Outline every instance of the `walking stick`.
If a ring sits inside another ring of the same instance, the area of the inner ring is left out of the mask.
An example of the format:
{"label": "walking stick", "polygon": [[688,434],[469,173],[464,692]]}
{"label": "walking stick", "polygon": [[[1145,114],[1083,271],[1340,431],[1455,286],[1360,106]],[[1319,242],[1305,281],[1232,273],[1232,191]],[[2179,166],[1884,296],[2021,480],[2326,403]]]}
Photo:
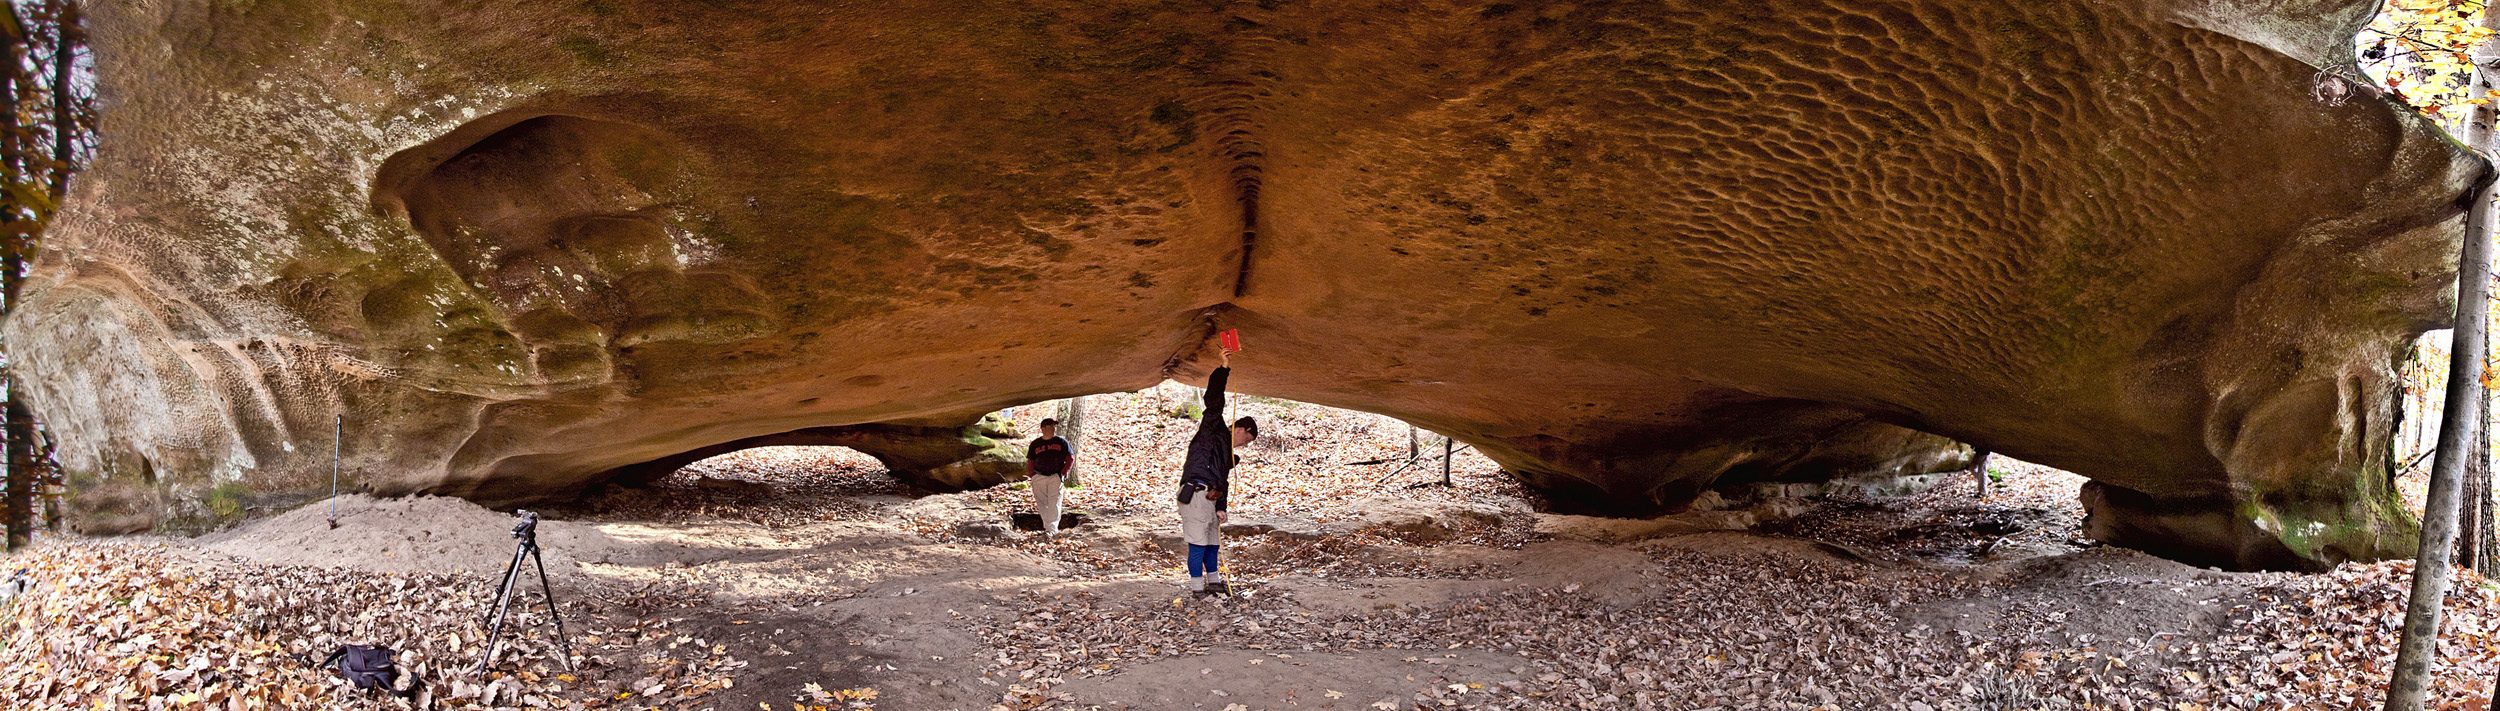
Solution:
{"label": "walking stick", "polygon": [[334,423],[333,486],[329,504],[328,526],[332,529],[338,529],[337,499],[340,479],[340,463],[343,435],[343,413],[335,416]]}

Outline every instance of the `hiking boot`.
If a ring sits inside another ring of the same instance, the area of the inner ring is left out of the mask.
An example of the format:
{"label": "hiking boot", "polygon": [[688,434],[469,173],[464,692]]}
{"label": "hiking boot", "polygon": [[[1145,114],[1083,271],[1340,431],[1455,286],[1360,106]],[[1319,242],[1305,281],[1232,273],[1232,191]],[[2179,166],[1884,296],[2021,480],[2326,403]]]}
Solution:
{"label": "hiking boot", "polygon": [[1216,595],[1222,595],[1230,598],[1232,594],[1228,584],[1224,582],[1210,582],[1205,585],[1200,592],[1201,596]]}

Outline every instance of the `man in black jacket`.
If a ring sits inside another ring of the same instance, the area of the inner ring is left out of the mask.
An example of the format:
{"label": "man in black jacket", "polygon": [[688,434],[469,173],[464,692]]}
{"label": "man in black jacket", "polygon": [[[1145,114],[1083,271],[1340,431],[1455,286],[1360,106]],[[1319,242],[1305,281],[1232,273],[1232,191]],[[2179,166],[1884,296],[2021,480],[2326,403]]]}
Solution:
{"label": "man in black jacket", "polygon": [[1045,537],[1055,536],[1059,531],[1061,515],[1061,495],[1064,476],[1073,469],[1073,451],[1069,442],[1057,436],[1057,419],[1049,418],[1039,424],[1040,435],[1029,444],[1027,460],[1028,482],[1035,499],[1037,512],[1041,520],[1041,534]]}
{"label": "man in black jacket", "polygon": [[1189,549],[1188,565],[1191,589],[1200,595],[1230,593],[1218,565],[1221,525],[1228,520],[1229,474],[1238,459],[1232,451],[1257,437],[1257,426],[1253,418],[1243,417],[1229,426],[1224,423],[1225,387],[1229,372],[1229,356],[1233,351],[1219,346],[1219,366],[1209,376],[1203,413],[1198,430],[1190,443],[1178,496],[1183,538]]}

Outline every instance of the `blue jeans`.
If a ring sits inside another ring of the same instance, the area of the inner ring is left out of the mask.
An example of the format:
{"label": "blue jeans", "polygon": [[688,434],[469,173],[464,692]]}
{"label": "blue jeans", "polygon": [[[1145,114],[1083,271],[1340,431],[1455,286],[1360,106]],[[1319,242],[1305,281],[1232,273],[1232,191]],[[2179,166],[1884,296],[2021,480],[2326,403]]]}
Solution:
{"label": "blue jeans", "polygon": [[1188,570],[1190,577],[1197,578],[1211,574],[1218,574],[1218,557],[1219,547],[1212,545],[1188,545]]}

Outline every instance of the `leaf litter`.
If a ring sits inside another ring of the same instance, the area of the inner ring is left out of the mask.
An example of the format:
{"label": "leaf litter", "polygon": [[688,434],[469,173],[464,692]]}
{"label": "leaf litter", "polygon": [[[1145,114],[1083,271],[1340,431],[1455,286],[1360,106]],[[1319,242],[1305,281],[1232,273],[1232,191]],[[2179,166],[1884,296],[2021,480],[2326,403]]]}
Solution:
{"label": "leaf litter", "polygon": [[[1181,388],[1094,398],[1081,451],[1086,486],[1068,497],[1130,534],[964,536],[964,521],[906,513],[902,506],[934,497],[902,487],[847,450],[749,450],[702,462],[647,490],[612,491],[554,511],[572,520],[756,525],[786,531],[838,522],[885,522],[937,544],[998,548],[1057,563],[1055,579],[977,592],[982,606],[959,615],[982,649],[942,663],[995,692],[995,709],[1086,709],[1105,702],[1069,691],[1168,661],[1251,650],[1285,663],[1352,663],[1358,654],[1399,653],[1413,673],[1297,693],[1309,708],[1954,709],[2331,709],[2374,707],[2391,659],[2410,569],[2407,563],[2346,564],[2321,575],[2207,572],[2078,540],[2072,475],[2017,463],[1984,500],[1948,488],[1891,501],[1825,497],[1794,516],[1768,517],[1758,532],[1672,536],[1615,544],[1639,554],[1638,589],[1525,576],[1542,544],[1533,496],[1483,458],[1463,451],[1452,466],[1456,487],[1413,486],[1439,479],[1437,461],[1408,466],[1406,426],[1378,416],[1250,398],[1237,405],[1278,433],[1246,452],[1235,522],[1300,516],[1299,525],[1365,520],[1349,503],[1389,499],[1499,508],[1502,516],[1425,529],[1391,525],[1238,531],[1225,552],[1245,595],[1197,600],[1146,583],[1176,578],[1180,559],[1154,536],[1189,427]],[[785,599],[722,600],[712,566],[662,567],[649,575],[559,585],[578,670],[557,663],[540,600],[524,597],[493,675],[475,675],[494,580],[482,574],[238,563],[169,541],[55,540],[9,560],[43,582],[0,614],[0,708],[408,708],[400,700],[363,695],[304,663],[343,643],[383,643],[401,650],[401,668],[430,682],[424,708],[725,709],[723,692],[762,678],[761,667],[703,634],[771,612],[851,598],[857,590],[823,589]],[[2478,709],[2500,661],[2500,589],[2471,572],[2458,572],[2434,674],[2437,709]],[[776,689],[765,709],[924,708],[877,686],[807,683]],[[1467,675],[1434,662],[1465,652],[1519,660],[1510,672]],[[969,512],[1014,509],[1026,494],[1006,488],[951,495]],[[1801,556],[1766,545],[1784,538],[1825,542],[1867,557]],[[1207,689],[1217,708],[1254,708],[1258,689]],[[1396,590],[1465,584],[1450,594],[1398,597]],[[1387,597],[1367,607],[1321,601],[1349,594]],[[1012,412],[1028,433],[1047,407]]]}

